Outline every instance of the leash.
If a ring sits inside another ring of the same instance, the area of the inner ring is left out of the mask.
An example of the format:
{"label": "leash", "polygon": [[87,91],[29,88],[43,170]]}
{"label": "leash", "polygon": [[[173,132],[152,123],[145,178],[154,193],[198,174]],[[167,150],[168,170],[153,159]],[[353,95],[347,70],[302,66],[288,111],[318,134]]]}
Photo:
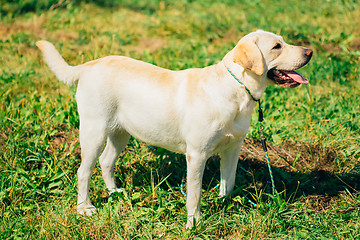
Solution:
{"label": "leash", "polygon": [[259,108],[258,110],[259,114],[259,118],[258,120],[260,124],[259,129],[262,146],[263,150],[264,150],[269,172],[270,177],[272,186],[272,194],[274,195],[276,190],[274,180],[272,171],[269,157],[267,149],[266,140],[266,139],[263,133],[264,128],[263,121],[263,112],[261,106],[260,99],[259,102]]}
{"label": "leash", "polygon": [[[263,150],[264,150],[268,168],[272,186],[272,194],[275,195],[276,190],[272,171],[269,157],[266,143],[266,139],[263,133],[264,128],[263,121],[264,120],[263,115],[263,111],[261,107],[261,103],[260,99],[256,99],[251,93],[250,91],[244,83],[242,83],[240,79],[235,76],[228,67],[224,64],[224,65],[227,70],[238,83],[243,86],[249,95],[252,99],[253,100],[258,103],[258,114],[259,128],[260,138]],[[185,176],[182,180],[180,188],[181,193],[186,197],[186,193],[184,192],[183,188],[185,181]],[[209,191],[209,193],[213,191],[220,186],[220,183],[219,183]],[[248,200],[253,206],[257,207],[257,204],[256,204],[249,199]]]}
{"label": "leash", "polygon": [[[235,79],[243,86],[253,100],[258,103],[258,116],[259,128],[260,138],[262,145],[263,150],[264,150],[268,168],[272,186],[272,194],[274,195],[276,190],[272,171],[266,143],[266,139],[263,133],[264,128],[263,121],[264,120],[263,115],[263,111],[261,107],[261,103],[260,99],[256,99],[251,93],[244,83],[242,83],[240,79],[236,77],[236,75],[232,73],[230,69],[224,64],[224,65],[227,70],[232,76]],[[257,205],[249,200],[252,205],[256,206]]]}

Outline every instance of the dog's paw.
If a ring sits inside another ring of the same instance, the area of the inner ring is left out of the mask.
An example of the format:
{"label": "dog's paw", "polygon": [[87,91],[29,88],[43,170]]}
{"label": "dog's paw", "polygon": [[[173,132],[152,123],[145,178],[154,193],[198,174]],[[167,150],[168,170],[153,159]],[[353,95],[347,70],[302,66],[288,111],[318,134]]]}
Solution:
{"label": "dog's paw", "polygon": [[186,229],[190,230],[196,228],[197,225],[199,221],[199,216],[196,217],[192,215],[193,216],[188,216],[187,219]]}
{"label": "dog's paw", "polygon": [[196,224],[195,226],[194,221],[190,221],[188,220],[186,225],[186,229],[189,230],[194,229],[192,228],[196,228]]}
{"label": "dog's paw", "polygon": [[82,215],[86,216],[90,216],[97,213],[97,212],[96,208],[92,205],[87,203],[82,203],[77,206],[77,212]]}

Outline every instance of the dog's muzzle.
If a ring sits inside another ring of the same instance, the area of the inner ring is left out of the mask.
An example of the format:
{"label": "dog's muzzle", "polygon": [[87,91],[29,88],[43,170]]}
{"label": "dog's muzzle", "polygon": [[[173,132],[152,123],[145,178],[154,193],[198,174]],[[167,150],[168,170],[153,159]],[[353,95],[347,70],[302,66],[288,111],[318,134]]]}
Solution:
{"label": "dog's muzzle", "polygon": [[[278,68],[273,68],[268,71],[267,76],[270,79],[280,86],[288,88],[293,88],[298,86],[302,84],[307,84],[310,82],[300,74],[298,72],[294,71],[296,69],[290,71],[286,70],[276,69]],[[311,49],[304,48],[304,57],[305,59],[304,64],[299,67],[299,68],[307,64],[310,60],[312,56],[313,52]]]}

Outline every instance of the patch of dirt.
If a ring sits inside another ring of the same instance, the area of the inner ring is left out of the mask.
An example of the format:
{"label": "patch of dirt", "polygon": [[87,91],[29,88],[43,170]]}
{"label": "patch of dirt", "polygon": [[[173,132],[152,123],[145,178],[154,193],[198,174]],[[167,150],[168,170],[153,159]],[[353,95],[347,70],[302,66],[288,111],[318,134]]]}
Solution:
{"label": "patch of dirt", "polygon": [[[331,43],[329,43],[321,45],[321,47],[324,52],[333,53],[338,53],[343,52],[343,49],[341,49],[340,45]],[[358,37],[357,37],[348,44],[348,47],[350,51],[360,50],[360,38]]]}
{"label": "patch of dirt", "polygon": [[160,38],[150,38],[142,37],[144,38],[140,38],[133,42],[134,43],[119,46],[119,47],[125,54],[126,55],[130,55],[130,52],[134,52],[137,53],[142,54],[145,50],[151,53],[155,52],[160,49],[165,48],[168,46],[165,40]]}
{"label": "patch of dirt", "polygon": [[[292,143],[294,142],[286,142],[280,147],[267,143],[268,151],[274,178],[277,188],[279,192],[286,189],[290,193],[295,192],[298,196],[307,195],[335,196],[346,189],[352,192],[356,192],[360,190],[360,173],[353,173],[348,169],[344,169],[340,172],[336,169],[337,161],[343,158],[341,152],[335,148],[326,147],[322,146],[321,142],[314,143],[302,142]],[[268,185],[269,177],[265,155],[260,143],[253,139],[246,139],[240,157],[240,165],[249,172],[263,171],[265,176],[256,180],[260,186]]]}
{"label": "patch of dirt", "polygon": [[350,48],[353,50],[360,50],[360,37],[356,38],[350,43]]}
{"label": "patch of dirt", "polygon": [[141,38],[140,40],[139,38],[138,48],[142,49],[142,51],[144,50],[148,50],[151,52],[155,51],[164,47],[166,44],[165,40],[160,38]]}
{"label": "patch of dirt", "polygon": [[18,22],[10,24],[4,24],[0,25],[0,39],[4,41],[8,39],[10,34],[17,34],[21,32],[27,32],[32,33],[35,35],[39,35],[45,31],[40,28],[40,26],[44,20],[43,14],[42,17],[36,18],[35,16],[32,21],[24,22]]}
{"label": "patch of dirt", "polygon": [[322,44],[321,47],[324,52],[333,53],[338,53],[343,51],[340,47],[339,45],[333,44]]}
{"label": "patch of dirt", "polygon": [[302,202],[304,202],[307,208],[313,210],[317,212],[324,212],[329,210],[332,208],[331,204],[335,199],[335,197],[326,196],[320,195],[310,195],[308,196],[302,197]]}
{"label": "patch of dirt", "polygon": [[[336,149],[323,147],[320,143],[314,143],[300,142],[302,143],[285,142],[282,147],[277,146],[267,143],[270,160],[273,166],[284,169],[288,171],[298,171],[307,172],[316,170],[317,171],[323,171],[330,172],[334,171],[334,162],[340,154]],[[247,138],[244,143],[241,154],[241,159],[264,159],[264,152],[261,146],[260,142]]]}
{"label": "patch of dirt", "polygon": [[[344,194],[339,196],[334,196],[314,195],[304,196],[300,198],[302,203],[304,203],[306,207],[305,209],[307,209],[316,212],[323,212],[334,211],[338,214],[344,214],[349,213],[355,211],[359,211],[360,207],[360,204],[356,203],[354,199],[350,199]],[[341,206],[339,206],[339,203],[341,203]]]}
{"label": "patch of dirt", "polygon": [[38,39],[46,39],[50,36],[61,41],[69,40],[73,40],[77,38],[77,33],[73,33],[65,31],[60,31],[48,32],[42,27],[43,23],[47,20],[43,13],[40,17],[34,16],[33,19],[26,22],[22,22],[18,21],[14,23],[8,24],[0,24],[0,40],[5,41],[9,39],[11,35],[15,35],[21,33],[25,33],[34,35]]}
{"label": "patch of dirt", "polygon": [[[49,150],[48,151],[51,155],[58,154],[61,152],[67,154],[71,154],[76,156],[76,158],[80,159],[81,153],[80,145],[79,147],[73,148],[79,143],[78,138],[78,129],[73,129],[77,133],[71,132],[67,132],[63,131],[68,127],[64,124],[59,124],[61,125],[57,126],[58,131],[53,135],[49,138],[50,146]],[[54,129],[49,129],[52,130]]]}
{"label": "patch of dirt", "polygon": [[231,29],[221,36],[221,37],[209,40],[211,41],[211,43],[222,45],[225,45],[229,43],[233,43],[235,44],[241,39],[242,35],[240,35],[238,31],[234,29]]}

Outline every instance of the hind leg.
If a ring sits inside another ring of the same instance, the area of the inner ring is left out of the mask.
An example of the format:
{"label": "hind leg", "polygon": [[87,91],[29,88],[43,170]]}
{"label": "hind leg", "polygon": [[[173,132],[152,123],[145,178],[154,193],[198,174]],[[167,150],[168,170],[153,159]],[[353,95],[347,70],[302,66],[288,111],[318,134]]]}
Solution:
{"label": "hind leg", "polygon": [[109,135],[105,149],[101,156],[99,161],[100,163],[103,178],[108,189],[110,194],[114,192],[120,192],[120,190],[116,187],[114,175],[114,166],[117,159],[122,150],[125,148],[129,140],[130,136],[127,132],[123,131],[115,131]]}
{"label": "hind leg", "polygon": [[81,164],[78,170],[78,193],[77,210],[80,214],[89,216],[96,212],[96,209],[91,203],[89,195],[89,184],[93,169],[97,159],[104,145],[106,137],[106,129],[102,121],[94,120],[88,120],[80,123],[80,135],[81,155],[82,157]]}

